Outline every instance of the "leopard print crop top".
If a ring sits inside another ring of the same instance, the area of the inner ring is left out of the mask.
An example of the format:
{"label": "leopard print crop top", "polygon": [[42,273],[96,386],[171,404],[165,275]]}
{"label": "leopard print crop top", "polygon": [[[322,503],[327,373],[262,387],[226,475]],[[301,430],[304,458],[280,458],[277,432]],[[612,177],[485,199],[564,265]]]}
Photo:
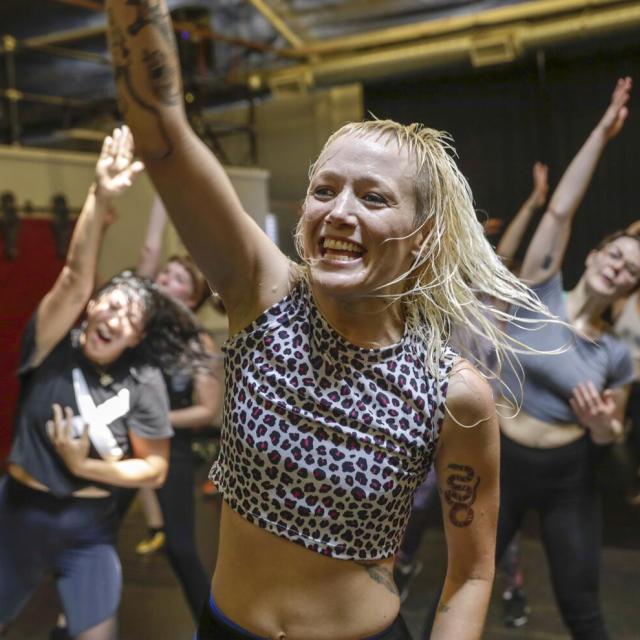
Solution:
{"label": "leopard print crop top", "polygon": [[447,348],[438,383],[426,372],[424,345],[407,332],[398,344],[377,349],[355,347],[330,327],[317,308],[305,282],[301,280],[287,297],[275,304],[225,344],[225,396],[221,451],[209,475],[230,507],[249,522],[316,552],[338,559],[374,560],[389,557],[398,550],[410,513],[413,494],[431,467],[443,419],[448,376],[456,354]]}

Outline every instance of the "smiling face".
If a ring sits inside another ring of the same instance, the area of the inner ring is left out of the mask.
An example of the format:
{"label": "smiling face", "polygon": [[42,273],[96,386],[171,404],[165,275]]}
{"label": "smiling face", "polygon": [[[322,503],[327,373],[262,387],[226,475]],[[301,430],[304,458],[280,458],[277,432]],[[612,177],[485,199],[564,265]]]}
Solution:
{"label": "smiling face", "polygon": [[591,252],[586,260],[585,283],[592,294],[600,296],[612,301],[630,293],[637,285],[640,278],[640,241],[628,236],[623,236],[613,240],[600,249]]}
{"label": "smiling face", "polygon": [[404,150],[399,150],[397,144],[387,138],[346,134],[338,138],[325,149],[315,166],[305,201],[301,224],[302,244],[305,257],[310,264],[311,279],[315,285],[333,295],[355,295],[380,293],[380,288],[407,271],[413,260],[412,250],[417,246],[420,237],[415,232],[416,199],[414,178],[416,171],[415,165]]}
{"label": "smiling face", "polygon": [[86,325],[81,340],[82,351],[87,359],[99,365],[107,365],[112,363],[120,357],[127,348],[132,348],[138,344],[144,335],[144,307],[141,301],[129,298],[122,290],[115,288],[106,292],[90,302],[87,308]]}
{"label": "smiling face", "polygon": [[181,302],[191,309],[195,306],[194,287],[193,279],[186,267],[176,260],[169,260],[155,278],[155,282],[164,293]]}

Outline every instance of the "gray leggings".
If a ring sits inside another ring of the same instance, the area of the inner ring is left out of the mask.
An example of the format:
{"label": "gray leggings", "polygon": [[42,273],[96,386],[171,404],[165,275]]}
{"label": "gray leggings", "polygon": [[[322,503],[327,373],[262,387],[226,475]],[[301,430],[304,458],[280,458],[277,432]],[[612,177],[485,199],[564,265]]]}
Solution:
{"label": "gray leggings", "polygon": [[79,498],[58,499],[50,494],[32,489],[14,480],[8,475],[0,479],[0,624],[6,625],[16,617],[47,573],[53,573],[66,616],[70,635],[75,637],[116,615],[121,593],[121,567],[114,545],[114,534],[117,521],[114,501],[110,498],[91,499]]}

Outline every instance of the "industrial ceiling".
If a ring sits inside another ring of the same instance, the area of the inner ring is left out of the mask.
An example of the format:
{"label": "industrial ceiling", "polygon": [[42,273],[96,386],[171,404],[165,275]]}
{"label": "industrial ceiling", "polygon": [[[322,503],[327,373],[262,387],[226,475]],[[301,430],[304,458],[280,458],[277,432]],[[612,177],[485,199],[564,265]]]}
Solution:
{"label": "industrial ceiling", "polygon": [[[271,94],[301,91],[343,82],[377,80],[454,64],[485,66],[510,63],[529,53],[557,45],[617,34],[633,35],[640,29],[640,0],[183,0],[169,0],[185,68],[188,99],[202,109]],[[3,58],[0,86],[3,103],[0,125],[5,143],[55,146],[56,141],[81,148],[83,141],[94,144],[99,135],[90,134],[109,128],[115,116],[114,87],[105,39],[104,3],[100,0],[1,0],[0,21],[4,35],[0,52]],[[157,0],[128,0],[129,4],[152,3]]]}

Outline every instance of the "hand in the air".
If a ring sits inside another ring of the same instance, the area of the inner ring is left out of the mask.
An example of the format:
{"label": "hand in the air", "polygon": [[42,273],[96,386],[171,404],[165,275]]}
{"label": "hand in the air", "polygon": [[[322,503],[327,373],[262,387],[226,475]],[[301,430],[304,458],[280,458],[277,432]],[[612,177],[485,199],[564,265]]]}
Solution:
{"label": "hand in the air", "polygon": [[97,193],[101,198],[110,199],[121,194],[130,187],[135,176],[143,170],[144,166],[142,162],[133,160],[134,146],[132,134],[127,126],[123,125],[122,127],[114,129],[112,135],[105,138],[96,167],[96,175]]}

